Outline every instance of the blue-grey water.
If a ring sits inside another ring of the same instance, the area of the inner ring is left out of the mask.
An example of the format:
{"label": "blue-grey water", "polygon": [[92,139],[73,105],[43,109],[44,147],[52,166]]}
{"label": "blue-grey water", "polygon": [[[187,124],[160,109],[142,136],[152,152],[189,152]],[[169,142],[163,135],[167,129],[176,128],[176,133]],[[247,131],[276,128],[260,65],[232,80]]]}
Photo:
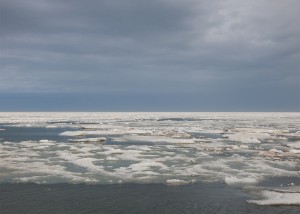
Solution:
{"label": "blue-grey water", "polygon": [[1,191],[0,195],[1,205],[1,213],[44,213],[42,214],[55,213],[69,214],[76,213],[159,213],[165,214],[198,213],[229,213],[252,213],[263,214],[270,213],[274,214],[285,213],[295,214],[300,212],[298,206],[258,206],[245,202],[251,197],[237,189],[231,188],[219,183],[209,184],[199,184],[179,186],[168,186],[160,184],[134,184],[112,185],[58,184],[45,185],[29,184],[0,184]]}

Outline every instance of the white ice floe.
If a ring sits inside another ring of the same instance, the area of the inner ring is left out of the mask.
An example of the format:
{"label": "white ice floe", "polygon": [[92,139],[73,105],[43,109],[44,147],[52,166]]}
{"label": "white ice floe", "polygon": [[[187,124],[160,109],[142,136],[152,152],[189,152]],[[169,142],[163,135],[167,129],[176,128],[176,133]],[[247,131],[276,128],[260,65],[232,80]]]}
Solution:
{"label": "white ice floe", "polygon": [[232,145],[232,147],[231,148],[235,150],[239,150],[240,148],[240,146],[236,145]]}
{"label": "white ice floe", "polygon": [[113,157],[109,156],[105,158],[107,159],[105,160],[110,161],[118,161],[120,159]]}
{"label": "white ice floe", "polygon": [[68,139],[69,142],[75,142],[73,143],[80,142],[103,142],[107,140],[107,138],[105,137],[100,137],[96,138],[90,138],[74,139]]}
{"label": "white ice floe", "polygon": [[45,139],[39,140],[38,146],[39,145],[47,146],[54,145],[55,145],[56,141],[55,141]]}
{"label": "white ice floe", "polygon": [[167,185],[184,185],[189,183],[189,182],[185,180],[175,179],[168,179],[166,182]]}
{"label": "white ice floe", "polygon": [[87,135],[87,132],[85,131],[66,131],[61,133],[58,135],[65,136],[82,136]]}
{"label": "white ice floe", "polygon": [[300,154],[300,149],[293,149],[289,150],[289,152],[296,154]]}
{"label": "white ice floe", "polygon": [[296,141],[298,142],[288,143],[287,146],[289,147],[297,149],[300,149],[300,141]]}
{"label": "white ice floe", "polygon": [[238,145],[240,146],[236,145],[232,145],[231,148],[235,150],[242,150],[249,149],[249,146],[245,145]]}
{"label": "white ice floe", "polygon": [[273,148],[274,149],[270,149],[269,152],[278,153],[285,153],[281,150],[280,150]]}
{"label": "white ice floe", "polygon": [[58,151],[56,152],[59,156],[59,157],[65,160],[70,161],[74,164],[85,168],[91,171],[98,172],[103,172],[103,166],[97,166],[92,162],[98,161],[98,159],[90,157],[87,157],[81,158],[80,155],[73,154],[69,152]]}
{"label": "white ice floe", "polygon": [[192,127],[192,128],[188,130],[191,132],[197,133],[212,134],[221,134],[225,132],[223,130],[209,129],[205,129]]}
{"label": "white ice floe", "polygon": [[229,140],[233,141],[237,141],[243,143],[261,143],[261,141],[259,140],[269,139],[271,138],[270,134],[266,133],[237,133],[233,134],[226,134],[222,136],[227,137],[228,137]]}
{"label": "white ice floe", "polygon": [[131,164],[128,168],[132,170],[133,171],[148,171],[152,169],[153,167],[157,167],[161,169],[167,169],[169,168],[165,165],[159,162],[154,161],[150,160],[144,160],[140,162],[135,164]]}
{"label": "white ice floe", "polygon": [[183,139],[175,138],[160,136],[150,136],[132,135],[123,135],[125,136],[112,138],[112,140],[118,142],[131,141],[150,142],[157,143],[162,142],[178,144],[191,144],[195,143],[195,139]]}
{"label": "white ice floe", "polygon": [[58,128],[58,126],[54,125],[47,125],[46,128]]}
{"label": "white ice floe", "polygon": [[274,191],[267,190],[263,190],[261,194],[262,194],[263,199],[259,200],[249,200],[246,202],[259,205],[300,205],[300,192],[292,192],[278,191],[274,190]]}
{"label": "white ice floe", "polygon": [[225,177],[225,183],[229,185],[238,185],[243,184],[241,185],[248,184],[254,184],[258,182],[259,181],[255,178],[249,178],[251,177],[243,178],[239,178],[232,176],[228,177]]}
{"label": "white ice floe", "polygon": [[128,133],[130,133],[125,130],[127,129],[112,129],[110,130],[92,130],[70,131],[66,131],[59,134],[62,136],[77,136],[94,135],[119,135]]}
{"label": "white ice floe", "polygon": [[52,142],[46,139],[39,140],[40,143],[45,143]]}

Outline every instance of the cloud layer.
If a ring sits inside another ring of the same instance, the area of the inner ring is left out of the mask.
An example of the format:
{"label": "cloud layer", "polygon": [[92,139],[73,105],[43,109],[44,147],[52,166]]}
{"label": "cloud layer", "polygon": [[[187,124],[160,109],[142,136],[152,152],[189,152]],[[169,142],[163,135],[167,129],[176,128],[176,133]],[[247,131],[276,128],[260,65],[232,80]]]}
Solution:
{"label": "cloud layer", "polygon": [[300,3],[296,0],[266,0],[242,1],[226,0],[218,1],[200,0],[154,0],[150,1],[130,0],[102,0],[71,1],[51,0],[26,0],[1,0],[0,9],[1,32],[0,93],[89,93],[106,95],[123,94],[130,96],[137,93],[143,95],[168,94],[181,96],[211,98],[212,96],[225,102],[224,96],[233,102],[247,102],[239,99],[244,96],[253,97],[251,101],[263,106],[268,106],[268,99],[283,99],[296,110],[300,107],[300,88],[300,30],[299,26],[300,14]]}

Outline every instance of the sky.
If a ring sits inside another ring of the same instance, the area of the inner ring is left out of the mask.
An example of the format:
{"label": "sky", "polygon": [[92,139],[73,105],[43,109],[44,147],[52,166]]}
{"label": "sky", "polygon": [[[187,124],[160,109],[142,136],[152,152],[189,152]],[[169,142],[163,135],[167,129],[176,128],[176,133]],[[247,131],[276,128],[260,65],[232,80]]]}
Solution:
{"label": "sky", "polygon": [[0,111],[300,111],[300,0],[295,0],[128,0],[25,0],[0,0]]}

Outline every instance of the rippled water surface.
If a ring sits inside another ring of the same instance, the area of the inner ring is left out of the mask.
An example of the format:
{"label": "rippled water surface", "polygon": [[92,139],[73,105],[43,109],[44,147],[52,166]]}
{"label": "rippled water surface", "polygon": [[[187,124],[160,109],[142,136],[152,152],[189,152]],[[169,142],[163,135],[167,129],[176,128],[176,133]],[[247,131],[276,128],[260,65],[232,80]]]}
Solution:
{"label": "rippled water surface", "polygon": [[169,186],[157,184],[145,184],[101,185],[82,185],[58,184],[46,185],[24,184],[0,184],[1,191],[0,196],[1,202],[1,210],[5,213],[85,213],[179,213],[256,213],[260,214],[271,213],[275,214],[284,213],[288,213],[295,214],[300,212],[297,206],[259,206],[246,203],[245,200],[250,199],[248,195],[236,189],[231,188],[218,183],[214,184],[201,184],[197,184],[178,186]]}

